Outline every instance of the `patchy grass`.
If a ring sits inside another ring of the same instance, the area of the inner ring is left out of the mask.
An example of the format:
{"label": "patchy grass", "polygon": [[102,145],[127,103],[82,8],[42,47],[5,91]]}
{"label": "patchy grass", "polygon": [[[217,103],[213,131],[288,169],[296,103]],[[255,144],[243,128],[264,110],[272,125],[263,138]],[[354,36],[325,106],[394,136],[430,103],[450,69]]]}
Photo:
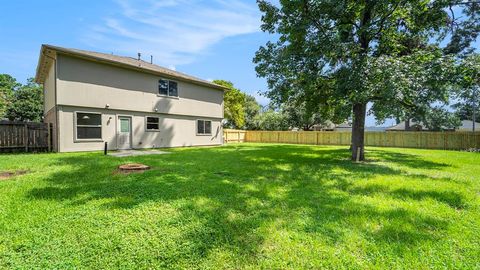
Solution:
{"label": "patchy grass", "polygon": [[[355,164],[349,161],[347,148],[292,145],[239,144],[215,148],[196,148],[172,149],[173,154],[122,158],[106,157],[98,153],[4,155],[0,156],[0,171],[17,171],[28,170],[28,174],[15,176],[0,182],[0,267],[5,268],[203,268],[318,268],[391,268],[395,269],[434,268],[480,269],[480,155],[476,153],[403,149],[368,148],[369,163]],[[153,167],[143,174],[115,174],[116,166],[128,162],[141,163]]]}

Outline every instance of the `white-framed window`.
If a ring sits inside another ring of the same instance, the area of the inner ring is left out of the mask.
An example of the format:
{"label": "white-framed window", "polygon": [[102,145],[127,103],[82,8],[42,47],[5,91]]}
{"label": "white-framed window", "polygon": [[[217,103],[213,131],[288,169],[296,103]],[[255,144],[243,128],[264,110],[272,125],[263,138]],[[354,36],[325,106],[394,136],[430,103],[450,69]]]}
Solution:
{"label": "white-framed window", "polygon": [[178,83],[175,81],[170,80],[166,79],[161,79],[159,80],[158,89],[158,94],[161,95],[174,97],[178,97]]}
{"label": "white-framed window", "polygon": [[79,112],[75,112],[75,132],[76,140],[102,140],[102,113]]}
{"label": "white-framed window", "polygon": [[159,117],[153,117],[147,116],[146,119],[146,130],[149,131],[159,131]]}
{"label": "white-framed window", "polygon": [[197,135],[211,135],[212,125],[212,121],[208,120],[197,120]]}

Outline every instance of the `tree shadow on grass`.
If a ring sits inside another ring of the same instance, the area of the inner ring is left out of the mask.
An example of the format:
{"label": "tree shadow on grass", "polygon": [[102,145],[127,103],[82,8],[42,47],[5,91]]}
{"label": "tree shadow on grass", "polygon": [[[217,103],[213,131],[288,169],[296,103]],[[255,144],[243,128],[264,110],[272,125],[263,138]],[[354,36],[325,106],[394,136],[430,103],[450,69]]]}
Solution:
{"label": "tree shadow on grass", "polygon": [[[163,255],[159,259],[163,261],[176,261],[191,258],[207,259],[211,252],[221,249],[246,259],[248,263],[256,263],[261,257],[263,244],[267,235],[261,230],[276,225],[280,229],[318,235],[332,243],[345,242],[345,228],[362,231],[377,241],[395,241],[405,246],[415,245],[434,237],[433,230],[443,230],[448,226],[448,222],[402,209],[380,210],[373,206],[351,199],[358,194],[370,195],[361,190],[354,189],[355,181],[370,179],[379,175],[402,175],[402,171],[381,164],[371,163],[354,164],[348,160],[349,153],[348,149],[282,145],[261,146],[251,145],[241,145],[232,147],[189,149],[162,156],[144,156],[121,159],[96,155],[82,155],[70,157],[59,157],[54,165],[69,168],[55,171],[46,178],[48,186],[32,189],[29,194],[32,199],[57,201],[74,206],[102,200],[104,209],[134,209],[146,203],[157,203],[159,208],[164,204],[174,204],[179,215],[171,222],[181,224],[182,234],[176,243],[191,243],[186,246],[170,247],[179,251],[173,255]],[[375,150],[376,158],[418,168],[437,169],[447,165],[423,160],[416,156]],[[405,189],[395,191],[389,195],[404,198],[420,199],[425,196],[456,206],[462,203],[462,198],[454,192],[443,197],[438,194],[423,194]],[[141,174],[122,175],[113,173],[117,166],[128,161],[149,164],[153,169]],[[355,219],[370,221],[383,220],[388,225],[377,231],[356,227]],[[390,192],[378,189],[371,192]]]}
{"label": "tree shadow on grass", "polygon": [[401,164],[402,166],[410,168],[425,169],[430,169],[428,170],[436,169],[440,169],[448,167],[451,167],[451,165],[446,163],[435,162],[426,160],[416,155],[396,152],[377,149],[368,150],[368,154],[370,158],[374,161],[382,161]]}
{"label": "tree shadow on grass", "polygon": [[[385,194],[398,199],[406,200],[411,199],[419,201],[430,199],[445,204],[454,209],[463,209],[468,208],[467,198],[460,192],[452,190],[416,190],[404,188],[391,188],[384,185],[372,184],[365,186],[352,188],[348,191],[352,194],[372,196],[378,194]],[[411,178],[419,178],[424,179],[424,176],[412,175]],[[442,181],[449,182],[448,178],[441,178]],[[436,177],[433,181],[439,181]]]}

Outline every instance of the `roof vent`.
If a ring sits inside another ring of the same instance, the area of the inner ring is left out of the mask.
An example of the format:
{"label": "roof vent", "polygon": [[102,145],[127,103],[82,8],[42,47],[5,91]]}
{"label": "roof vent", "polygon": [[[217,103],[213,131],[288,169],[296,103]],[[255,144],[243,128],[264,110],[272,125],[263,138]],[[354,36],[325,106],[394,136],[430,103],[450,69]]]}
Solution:
{"label": "roof vent", "polygon": [[138,59],[136,60],[141,60],[141,54],[142,53],[138,52]]}

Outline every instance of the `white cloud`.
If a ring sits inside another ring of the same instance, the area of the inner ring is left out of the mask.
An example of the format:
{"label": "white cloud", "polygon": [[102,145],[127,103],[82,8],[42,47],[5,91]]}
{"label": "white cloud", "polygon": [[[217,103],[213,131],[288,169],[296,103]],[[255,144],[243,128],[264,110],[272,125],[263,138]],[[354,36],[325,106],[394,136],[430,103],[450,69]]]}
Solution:
{"label": "white cloud", "polygon": [[154,55],[154,63],[170,66],[174,66],[193,62],[195,58],[208,52],[211,47],[225,38],[251,33],[258,32],[260,23],[260,14],[254,1],[247,3],[240,0],[165,0],[161,1],[149,0],[117,0],[119,11],[102,19],[102,24],[92,25],[84,38],[84,42],[93,47],[98,48],[103,51],[113,51],[134,56],[138,51],[145,55]]}

